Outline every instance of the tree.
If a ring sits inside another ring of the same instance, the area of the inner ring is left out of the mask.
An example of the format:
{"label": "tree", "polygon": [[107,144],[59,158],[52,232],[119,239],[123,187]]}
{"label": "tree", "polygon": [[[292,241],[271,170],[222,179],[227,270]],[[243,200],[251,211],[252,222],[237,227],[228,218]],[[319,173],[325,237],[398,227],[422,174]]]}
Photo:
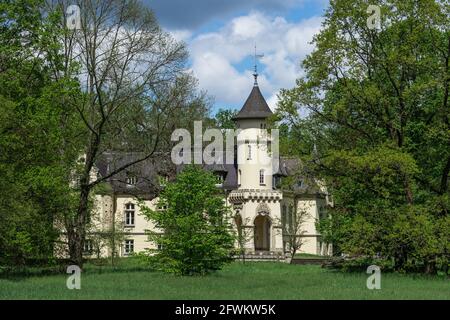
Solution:
{"label": "tree", "polygon": [[[331,211],[330,235],[335,241],[334,246],[352,254],[377,255],[394,259],[396,270],[423,267],[424,271],[434,273],[437,260],[448,264],[448,251],[442,245],[436,250],[437,236],[445,230],[450,204],[448,177],[450,169],[450,123],[448,118],[450,73],[449,69],[450,53],[450,7],[448,2],[430,0],[422,1],[376,1],[370,4],[379,5],[383,22],[377,31],[369,27],[366,1],[335,0],[331,2],[326,12],[322,31],[313,39],[316,49],[302,62],[306,75],[297,81],[297,86],[290,90],[282,90],[278,118],[287,117],[292,132],[301,139],[296,152],[313,168],[315,175],[324,180],[334,197],[335,207]],[[410,232],[414,233],[414,224],[405,223],[405,219],[418,222],[427,230],[436,230],[422,239],[422,246],[406,245]]]}
{"label": "tree", "polygon": [[[70,259],[81,267],[83,263],[82,254],[90,212],[88,203],[95,187],[101,183],[132,166],[155,156],[163,148],[168,146],[163,134],[170,131],[176,119],[193,105],[203,104],[203,96],[196,94],[195,88],[196,82],[184,69],[187,56],[185,48],[160,28],[152,12],[139,1],[131,0],[109,0],[75,1],[55,0],[48,2],[48,12],[58,12],[65,18],[60,20],[60,28],[64,31],[58,40],[62,45],[61,55],[48,61],[56,78],[76,78],[80,81],[81,94],[69,95],[65,101],[66,107],[75,110],[83,126],[80,132],[86,140],[78,152],[83,155],[83,163],[77,174],[77,187],[78,201],[76,212],[64,216]],[[107,152],[126,155],[131,153],[139,155],[135,160],[127,161],[104,176],[94,176],[95,163]],[[66,24],[68,5],[79,5],[81,29],[69,29]],[[60,67],[64,69],[60,72],[56,69]]]}
{"label": "tree", "polygon": [[250,220],[249,218],[246,218],[245,221],[242,221],[242,217],[239,214],[234,217],[236,232],[236,242],[238,246],[238,251],[244,264],[245,264],[245,246],[248,241],[252,239],[253,239],[253,227],[248,227]]}
{"label": "tree", "polygon": [[[55,223],[63,214],[73,210],[74,198],[70,191],[69,182],[69,173],[72,165],[78,155],[80,136],[78,131],[80,123],[74,113],[64,105],[63,100],[66,95],[73,92],[76,87],[76,80],[63,78],[55,79],[48,65],[48,61],[59,59],[58,54],[49,52],[49,48],[58,48],[60,44],[53,38],[61,32],[54,22],[55,15],[45,16],[42,11],[44,3],[39,0],[23,0],[19,1],[1,1],[0,7],[0,175],[2,182],[0,189],[0,263],[17,265],[34,261],[47,262],[53,257],[54,245],[60,233]],[[61,68],[55,67],[54,72],[60,72]]]}
{"label": "tree", "polygon": [[304,225],[308,218],[309,218],[308,205],[300,207],[299,204],[299,196],[294,194],[293,201],[293,210],[288,212],[287,221],[281,224],[282,225],[283,239],[285,242],[291,255],[290,259],[291,263],[295,255],[301,248],[305,242],[304,235],[306,232],[304,228]]}
{"label": "tree", "polygon": [[148,231],[150,241],[156,244],[161,249],[150,252],[156,254],[151,258],[156,265],[164,271],[184,275],[205,274],[219,269],[226,263],[232,261],[234,238],[231,231],[229,211],[225,204],[224,199],[217,188],[214,175],[195,166],[186,166],[173,183],[168,183],[160,196],[157,210],[152,210],[143,206],[142,211],[149,221],[153,222],[157,229]]}
{"label": "tree", "polygon": [[222,130],[229,129],[235,129],[236,127],[234,122],[233,119],[237,114],[238,112],[235,110],[219,109],[214,117],[215,123],[216,128],[218,128]]}

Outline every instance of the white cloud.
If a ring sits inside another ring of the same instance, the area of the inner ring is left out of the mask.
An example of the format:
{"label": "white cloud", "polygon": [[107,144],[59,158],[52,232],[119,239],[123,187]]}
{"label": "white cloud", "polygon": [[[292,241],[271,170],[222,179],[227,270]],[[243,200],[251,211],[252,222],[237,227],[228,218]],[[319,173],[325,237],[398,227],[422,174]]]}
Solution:
{"label": "white cloud", "polygon": [[234,18],[218,31],[200,34],[191,38],[189,44],[193,72],[199,80],[200,87],[207,90],[211,95],[215,96],[216,103],[224,107],[232,106],[239,108],[245,101],[252,87],[252,60],[244,60],[251,57],[256,43],[258,52],[265,54],[259,63],[262,68],[259,79],[260,87],[270,106],[275,107],[277,100],[276,95],[281,88],[289,88],[295,86],[295,79],[301,75],[300,62],[313,48],[310,43],[313,37],[320,29],[322,18],[315,17],[294,23],[287,22],[283,17],[271,17],[256,11],[254,11],[246,15]]}
{"label": "white cloud", "polygon": [[191,38],[192,34],[192,32],[188,30],[184,29],[179,29],[177,30],[170,30],[169,32],[174,39],[178,41],[187,41]]}

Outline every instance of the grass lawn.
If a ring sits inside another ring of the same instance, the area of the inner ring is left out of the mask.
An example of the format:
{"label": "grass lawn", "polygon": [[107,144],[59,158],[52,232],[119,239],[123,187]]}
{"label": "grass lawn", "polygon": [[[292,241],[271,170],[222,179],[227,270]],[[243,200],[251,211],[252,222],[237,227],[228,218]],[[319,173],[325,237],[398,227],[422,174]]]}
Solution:
{"label": "grass lawn", "polygon": [[450,279],[442,277],[433,277],[392,274],[382,274],[381,290],[367,290],[366,285],[367,274],[363,273],[344,273],[328,270],[315,265],[289,265],[281,263],[268,263],[256,262],[243,264],[236,262],[216,273],[205,277],[180,277],[151,271],[141,264],[121,261],[117,268],[87,265],[81,277],[81,290],[67,290],[66,285],[67,275],[37,275],[0,277],[0,299],[253,299],[257,300],[270,299],[450,299]]}

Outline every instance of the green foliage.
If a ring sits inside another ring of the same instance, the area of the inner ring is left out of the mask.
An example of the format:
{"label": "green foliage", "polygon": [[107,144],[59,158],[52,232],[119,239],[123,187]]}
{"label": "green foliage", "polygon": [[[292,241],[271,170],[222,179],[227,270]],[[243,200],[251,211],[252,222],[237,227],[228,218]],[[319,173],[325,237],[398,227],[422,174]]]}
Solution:
{"label": "green foliage", "polygon": [[194,166],[188,166],[177,177],[176,181],[167,184],[160,196],[158,207],[163,209],[153,210],[143,207],[143,213],[155,226],[160,231],[148,231],[150,240],[162,248],[156,251],[150,250],[154,256],[150,258],[164,271],[183,275],[203,274],[219,269],[226,263],[230,261],[232,256],[234,240],[229,222],[228,210],[225,205],[224,198],[217,189],[215,177],[210,173]]}
{"label": "green foliage", "polygon": [[48,68],[48,60],[59,58],[46,50],[60,46],[54,37],[59,31],[51,22],[42,16],[43,1],[35,0],[24,0],[20,1],[3,1],[0,5],[0,174],[2,181],[0,189],[0,264],[26,264],[30,259],[47,260],[53,257],[53,245],[60,233],[55,224],[56,220],[73,209],[73,198],[69,186],[69,178],[70,166],[79,152],[77,135],[79,127],[74,114],[67,109],[64,103],[64,97],[73,92],[77,82],[63,78],[56,81]]}
{"label": "green foliage", "polygon": [[237,111],[235,110],[219,109],[214,118],[215,126],[216,128],[221,129],[235,129],[236,127],[233,118],[237,115]]}
{"label": "green foliage", "polygon": [[448,180],[450,165],[449,87],[450,36],[449,3],[440,1],[375,1],[370,3],[381,7],[382,29],[370,30],[367,24],[367,1],[337,0],[331,2],[326,12],[322,31],[313,39],[316,49],[302,62],[307,75],[298,80],[295,88],[282,91],[277,117],[287,129],[281,142],[285,144],[300,141],[290,152],[300,156],[316,176],[325,182],[334,199],[334,207],[329,210],[332,218],[320,221],[318,228],[325,237],[334,244],[335,252],[371,256],[377,254],[393,260],[396,270],[418,270],[434,273],[437,267],[448,270],[448,215],[450,206]]}

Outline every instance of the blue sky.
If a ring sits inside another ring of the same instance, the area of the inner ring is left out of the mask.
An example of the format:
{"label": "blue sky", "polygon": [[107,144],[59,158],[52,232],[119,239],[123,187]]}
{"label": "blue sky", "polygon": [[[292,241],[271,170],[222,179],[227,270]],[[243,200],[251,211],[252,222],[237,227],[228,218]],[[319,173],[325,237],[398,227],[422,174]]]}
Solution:
{"label": "blue sky", "polygon": [[199,81],[199,87],[207,91],[214,99],[214,112],[219,108],[229,108],[240,109],[251,90],[253,83],[252,71],[254,46],[257,45],[258,53],[263,53],[264,57],[260,59],[258,66],[260,75],[259,80],[260,87],[271,108],[275,108],[277,100],[276,95],[281,88],[289,88],[295,86],[295,79],[303,74],[299,63],[313,48],[309,43],[320,28],[323,13],[327,5],[328,0],[144,0],[154,11],[162,27],[172,33],[174,37],[186,43],[190,54],[189,66]]}

